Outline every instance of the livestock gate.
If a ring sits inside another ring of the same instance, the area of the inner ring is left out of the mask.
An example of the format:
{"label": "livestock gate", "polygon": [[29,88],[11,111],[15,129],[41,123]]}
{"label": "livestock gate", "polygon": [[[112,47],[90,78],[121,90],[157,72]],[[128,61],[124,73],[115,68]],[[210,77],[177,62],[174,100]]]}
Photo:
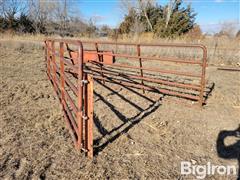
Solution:
{"label": "livestock gate", "polygon": [[45,58],[47,66],[47,74],[62,105],[66,122],[72,136],[76,148],[82,150],[89,157],[93,157],[93,87],[93,80],[97,80],[102,83],[113,83],[139,89],[144,93],[147,91],[152,91],[163,94],[197,101],[201,107],[204,103],[205,74],[207,63],[207,52],[206,47],[202,45],[174,44],[138,44],[132,43],[102,42],[86,41],[59,39],[47,39],[45,42]]}

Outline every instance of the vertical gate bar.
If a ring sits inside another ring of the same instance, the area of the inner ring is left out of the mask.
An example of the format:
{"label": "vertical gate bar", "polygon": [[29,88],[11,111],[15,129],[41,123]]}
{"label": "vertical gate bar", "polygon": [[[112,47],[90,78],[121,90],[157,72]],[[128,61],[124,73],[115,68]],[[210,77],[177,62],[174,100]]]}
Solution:
{"label": "vertical gate bar", "polygon": [[57,95],[58,95],[57,85],[56,78],[56,68],[57,70],[56,66],[56,62],[55,51],[55,43],[53,40],[51,43],[52,47],[52,51],[51,56],[52,54],[53,69],[53,79],[54,89]]}
{"label": "vertical gate bar", "polygon": [[64,46],[63,42],[60,42],[60,71],[61,87],[61,102],[63,106],[64,109],[66,109],[65,94],[65,86],[64,71],[64,60],[63,62],[64,54]]}
{"label": "vertical gate bar", "polygon": [[204,102],[204,97],[205,81],[206,68],[207,64],[207,50],[205,46],[202,46],[203,52],[203,60],[202,67],[201,82],[201,88],[199,96],[199,105],[201,108]]}
{"label": "vertical gate bar", "polygon": [[47,54],[47,41],[44,41],[45,47],[44,45],[45,58],[46,67],[48,68],[48,65],[47,62],[48,64],[47,59],[48,61]]}
{"label": "vertical gate bar", "polygon": [[52,63],[53,65],[52,58],[52,48],[51,47],[52,45],[50,40],[48,44],[49,56],[49,75],[52,82],[53,84],[53,74],[52,76],[53,72],[53,68],[51,67],[53,67]]}
{"label": "vertical gate bar", "polygon": [[51,73],[52,70],[51,68],[52,64],[51,66],[52,60],[52,59],[50,48],[50,42],[48,42],[48,58],[49,72],[49,77],[52,81],[52,71]]}
{"label": "vertical gate bar", "polygon": [[93,77],[90,75],[88,75],[87,77],[88,83],[89,81],[87,88],[87,114],[88,118],[87,125],[87,146],[88,152],[87,150],[87,155],[89,158],[93,158]]}
{"label": "vertical gate bar", "polygon": [[73,138],[74,145],[76,146],[76,138],[74,134],[78,133],[76,132],[72,132],[74,131],[72,127],[71,122],[70,122],[66,112],[67,111],[66,108],[68,108],[65,100],[65,87],[64,70],[64,60],[63,62],[64,56],[64,42],[60,42],[59,57],[60,55],[60,78],[61,84],[60,82],[61,88],[60,86],[61,92],[61,102],[63,110],[65,111],[64,114],[66,121],[66,123],[71,135]]}
{"label": "vertical gate bar", "polygon": [[66,45],[69,56],[72,63],[73,64],[75,65],[74,62],[71,52],[73,52],[69,46],[68,43],[65,43],[65,45]]}
{"label": "vertical gate bar", "polygon": [[77,82],[78,84],[78,95],[77,99],[78,105],[77,103],[78,110],[77,115],[78,133],[78,140],[77,147],[80,149],[82,149],[83,137],[83,124],[82,109],[83,91],[83,82],[82,84],[83,76],[83,47],[81,42],[79,40],[78,43],[78,60],[77,58],[78,78]]}
{"label": "vertical gate bar", "polygon": [[50,74],[50,57],[49,46],[49,42],[47,41],[45,41],[45,51],[47,58],[46,56],[47,60],[47,74],[49,79],[51,79]]}
{"label": "vertical gate bar", "polygon": [[72,137],[73,137],[73,141],[76,148],[77,146],[77,140],[75,134],[79,133],[75,131],[73,127],[72,129],[72,125],[70,121],[66,112],[67,111],[66,109],[68,108],[66,103],[65,96],[65,86],[64,69],[65,69],[64,64],[64,42],[60,42],[60,48],[59,52],[60,58],[60,73],[61,89],[60,87],[61,91],[61,101],[64,112],[65,110],[64,114],[66,121],[66,123]]}
{"label": "vertical gate bar", "polygon": [[[100,64],[101,74],[101,75],[103,79],[102,80],[103,84],[105,84],[105,82],[103,72],[103,64]],[[97,54],[98,58],[98,60],[99,62],[103,62],[103,55],[101,55]],[[99,43],[95,42],[95,47],[98,54],[99,51],[98,44]]]}
{"label": "vertical gate bar", "polygon": [[[143,68],[142,67],[142,59],[140,57],[141,53],[140,44],[138,44],[137,47],[137,53],[139,57],[139,62],[140,68]],[[143,78],[143,70],[141,69],[140,70],[141,77]],[[144,85],[143,79],[142,78],[141,82],[142,85]],[[145,92],[144,88],[143,87],[142,90],[144,94]]]}
{"label": "vertical gate bar", "polygon": [[49,41],[48,44],[48,50],[49,54],[48,52],[49,58],[49,70],[50,74],[49,74],[52,81],[53,81],[52,78],[52,69],[53,71],[52,66],[52,49],[51,48],[52,44],[50,43],[53,41]]}

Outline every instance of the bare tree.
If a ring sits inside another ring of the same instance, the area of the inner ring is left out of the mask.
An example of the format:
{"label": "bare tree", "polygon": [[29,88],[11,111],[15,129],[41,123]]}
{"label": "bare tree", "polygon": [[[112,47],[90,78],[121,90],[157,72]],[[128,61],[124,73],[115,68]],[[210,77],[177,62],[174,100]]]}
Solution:
{"label": "bare tree", "polygon": [[3,17],[3,10],[4,4],[4,0],[0,0],[0,17]]}
{"label": "bare tree", "polygon": [[153,27],[149,19],[147,12],[147,8],[148,6],[153,4],[155,1],[153,0],[138,0],[138,2],[140,10],[142,10],[146,19],[147,22],[149,26],[151,33],[153,31]]}
{"label": "bare tree", "polygon": [[71,21],[74,19],[76,19],[76,15],[80,14],[78,12],[79,10],[75,8],[75,1],[68,0],[59,0],[56,5],[56,9],[57,9],[55,12],[55,20],[59,25],[60,34],[64,35],[66,32],[69,26]]}
{"label": "bare tree", "polygon": [[23,2],[16,0],[1,0],[0,3],[1,6],[0,11],[5,18],[14,17],[17,15],[15,14],[21,13],[25,13],[26,7],[26,5],[24,1]]}
{"label": "bare tree", "polygon": [[229,37],[234,37],[236,34],[238,30],[238,26],[237,28],[238,22],[232,21],[226,21],[222,23],[221,24],[221,29],[219,34],[221,35],[225,35]]}
{"label": "bare tree", "polygon": [[74,15],[72,14],[79,14],[77,13],[72,11],[74,2],[65,0],[52,1],[38,0],[29,0],[29,15],[34,22],[36,31],[38,32],[42,32],[44,26],[48,32],[53,33],[56,31],[61,34],[65,34],[65,30],[66,31],[68,26],[71,19]]}
{"label": "bare tree", "polygon": [[42,33],[44,28],[47,24],[47,22],[51,19],[51,15],[54,8],[54,6],[53,2],[49,1],[39,0],[29,0],[29,16],[33,21],[34,23],[34,27],[37,33]]}
{"label": "bare tree", "polygon": [[122,14],[126,14],[124,15],[128,14],[128,13],[131,9],[131,8],[135,7],[133,1],[124,0],[120,0],[119,3],[119,7],[122,12]]}
{"label": "bare tree", "polygon": [[8,27],[11,31],[16,25],[15,20],[17,15],[21,14],[25,14],[26,12],[26,4],[23,0],[23,2],[16,0],[1,0],[0,3],[0,13],[3,18],[8,22]]}
{"label": "bare tree", "polygon": [[133,25],[130,30],[131,30],[132,33],[138,36],[143,32],[144,32],[145,28],[143,23],[141,23],[139,19],[136,17],[135,21]]}
{"label": "bare tree", "polygon": [[173,9],[175,2],[175,0],[169,0],[169,2],[167,8],[167,12],[166,19],[165,28],[167,28],[169,22]]}
{"label": "bare tree", "polygon": [[176,7],[177,3],[178,3],[182,0],[169,0],[169,2],[167,6],[167,7],[166,11],[167,9],[166,17],[165,28],[167,28],[172,14],[175,7]]}
{"label": "bare tree", "polygon": [[128,14],[131,9],[137,10],[135,11],[139,14],[141,14],[142,11],[144,15],[144,16],[146,19],[148,25],[150,29],[150,31],[153,31],[153,26],[149,18],[147,13],[147,9],[149,5],[153,5],[155,2],[155,0],[136,0],[138,1],[130,0],[131,1],[127,0],[121,0],[120,3],[120,7],[122,11],[126,14]]}

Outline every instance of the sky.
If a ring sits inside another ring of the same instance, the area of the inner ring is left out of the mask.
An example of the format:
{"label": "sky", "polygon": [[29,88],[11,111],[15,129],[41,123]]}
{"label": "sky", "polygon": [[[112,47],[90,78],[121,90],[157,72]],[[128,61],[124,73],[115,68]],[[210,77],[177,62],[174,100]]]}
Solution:
{"label": "sky", "polygon": [[[185,0],[184,5],[191,3],[192,7],[197,14],[196,19],[196,23],[199,24],[203,32],[214,33],[220,30],[222,26],[222,23],[226,22],[235,26],[240,30],[240,0]],[[106,24],[112,27],[117,27],[120,23],[124,17],[123,12],[120,7],[120,2],[116,0],[80,0],[79,4],[81,12],[85,19],[89,19],[91,17],[95,17],[97,25],[101,25]],[[157,0],[157,4],[164,5],[169,1],[167,0]]]}

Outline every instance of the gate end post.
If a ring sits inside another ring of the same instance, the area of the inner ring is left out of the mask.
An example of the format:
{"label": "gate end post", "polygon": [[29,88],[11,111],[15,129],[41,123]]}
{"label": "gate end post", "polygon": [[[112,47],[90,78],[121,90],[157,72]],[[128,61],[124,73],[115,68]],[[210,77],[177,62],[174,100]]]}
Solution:
{"label": "gate end post", "polygon": [[206,74],[207,60],[207,50],[206,46],[202,45],[201,44],[201,48],[203,51],[203,58],[202,67],[201,82],[201,88],[199,96],[199,106],[202,107],[204,102],[204,92],[206,80],[205,79]]}
{"label": "gate end post", "polygon": [[87,86],[87,114],[88,118],[86,126],[87,126],[87,151],[87,156],[92,159],[93,157],[93,78],[92,76],[88,74],[87,77],[88,82],[89,82]]}

